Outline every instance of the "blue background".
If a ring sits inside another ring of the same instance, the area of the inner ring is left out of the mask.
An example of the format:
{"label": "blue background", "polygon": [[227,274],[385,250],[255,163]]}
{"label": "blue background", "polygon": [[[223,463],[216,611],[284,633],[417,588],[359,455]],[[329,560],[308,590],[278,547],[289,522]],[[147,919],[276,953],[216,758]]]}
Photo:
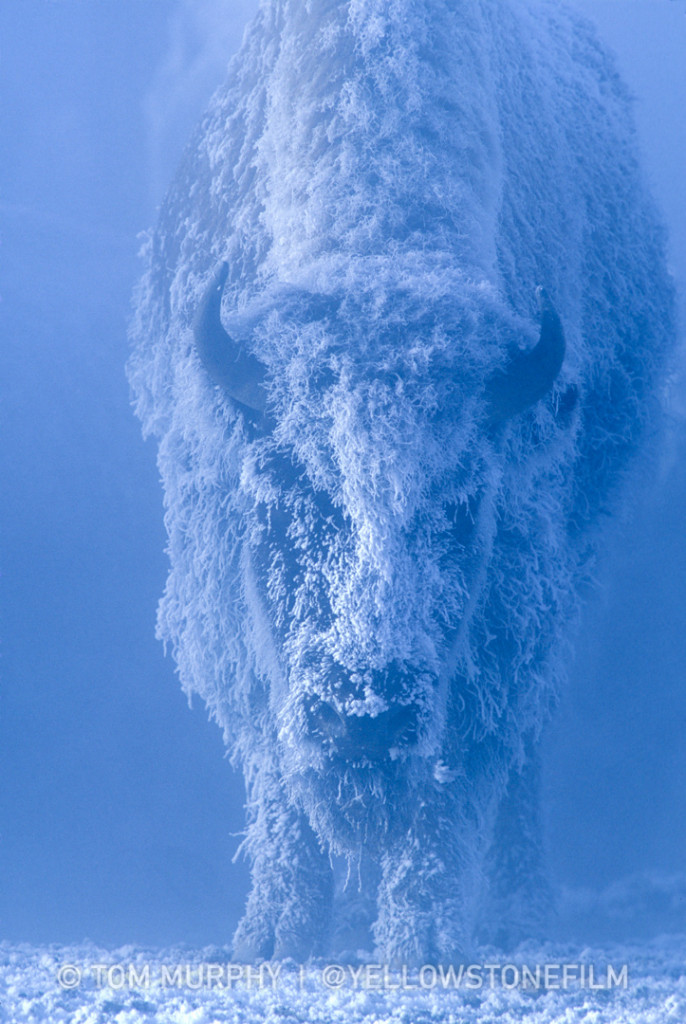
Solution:
{"label": "blue background", "polygon": [[[245,896],[246,867],[230,864],[242,825],[243,786],[224,758],[220,734],[200,706],[189,711],[169,659],[154,638],[155,607],[167,574],[160,491],[152,443],[142,443],[124,377],[131,289],[138,273],[136,234],[151,224],[187,137],[221,75],[255,3],[212,0],[11,0],[0,8],[1,268],[0,340],[2,529],[0,557],[0,938],[40,942],[90,939],[105,944],[227,942]],[[569,691],[546,745],[545,806],[551,864],[562,884],[600,888],[634,871],[686,872],[686,720],[684,611],[686,607],[686,474],[678,429],[660,468],[661,489],[638,500],[635,517],[609,544],[599,591],[585,616]],[[667,0],[577,0],[618,52],[621,69],[638,96],[637,115],[648,170],[671,230],[671,259],[678,281],[686,283],[686,64],[686,4]],[[684,421],[683,388],[677,386],[671,402],[678,422]]]}

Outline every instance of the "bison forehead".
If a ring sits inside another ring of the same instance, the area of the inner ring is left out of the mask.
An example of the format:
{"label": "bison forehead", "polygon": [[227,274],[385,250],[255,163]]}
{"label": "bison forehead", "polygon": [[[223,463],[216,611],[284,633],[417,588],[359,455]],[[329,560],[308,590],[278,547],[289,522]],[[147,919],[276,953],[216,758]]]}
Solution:
{"label": "bison forehead", "polygon": [[350,509],[373,505],[379,513],[413,517],[441,480],[455,482],[465,491],[464,477],[492,441],[483,425],[484,383],[512,349],[533,343],[537,330],[535,317],[525,319],[512,314],[483,280],[467,281],[451,260],[416,256],[407,260],[376,259],[348,262],[346,286],[334,287],[334,273],[327,273],[328,294],[312,292],[323,276],[319,264],[300,274],[298,290],[291,288],[287,300],[277,286],[267,290],[238,316],[230,311],[230,301],[225,301],[224,324],[264,361],[273,432],[269,440],[294,457],[316,486]]}

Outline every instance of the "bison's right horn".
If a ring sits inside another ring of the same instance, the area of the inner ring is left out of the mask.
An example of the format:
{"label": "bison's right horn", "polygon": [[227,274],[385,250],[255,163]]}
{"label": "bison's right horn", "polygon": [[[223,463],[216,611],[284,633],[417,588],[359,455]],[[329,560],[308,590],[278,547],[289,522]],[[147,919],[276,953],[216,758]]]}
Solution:
{"label": "bison's right horn", "polygon": [[193,326],[196,348],[203,365],[214,382],[222,387],[230,398],[254,414],[264,415],[267,396],[264,384],[266,374],[264,365],[229,336],[222,325],[220,313],[223,290],[228,276],[228,263],[222,262],[216,270],[202,298],[194,320]]}
{"label": "bison's right horn", "polygon": [[507,367],[493,375],[487,384],[487,394],[490,411],[490,418],[493,423],[499,423],[525,410],[545,396],[551,389],[561,369],[565,353],[565,339],[560,319],[544,289],[539,287],[537,292],[541,313],[540,341],[529,352],[519,353],[511,359]]}

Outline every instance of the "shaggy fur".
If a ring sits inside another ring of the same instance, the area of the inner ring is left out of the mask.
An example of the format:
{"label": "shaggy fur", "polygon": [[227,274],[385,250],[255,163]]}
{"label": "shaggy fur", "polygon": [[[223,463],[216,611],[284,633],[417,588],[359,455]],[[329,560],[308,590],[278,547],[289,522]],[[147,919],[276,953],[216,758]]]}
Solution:
{"label": "shaggy fur", "polygon": [[[159,636],[171,643],[184,689],[205,699],[245,777],[253,890],[235,940],[236,956],[307,956],[331,945],[360,942],[368,925],[381,956],[394,962],[462,957],[480,924],[485,934],[514,938],[535,927],[546,903],[536,822],[536,743],[557,697],[567,632],[591,558],[598,518],[611,508],[628,465],[654,422],[666,354],[673,341],[673,302],[659,227],[640,175],[627,94],[588,26],[544,4],[531,10],[517,0],[272,0],[264,4],[191,146],[146,248],[147,269],[138,291],[130,376],[143,429],[158,438],[171,568],[159,615]],[[230,266],[221,312],[225,329],[264,367],[268,417],[258,421],[206,372],[193,341],[193,318],[220,259]],[[564,367],[546,397],[506,421],[489,414],[488,383],[538,337],[538,285],[544,286],[565,328]],[[347,884],[335,895],[331,861],[348,863]]]}

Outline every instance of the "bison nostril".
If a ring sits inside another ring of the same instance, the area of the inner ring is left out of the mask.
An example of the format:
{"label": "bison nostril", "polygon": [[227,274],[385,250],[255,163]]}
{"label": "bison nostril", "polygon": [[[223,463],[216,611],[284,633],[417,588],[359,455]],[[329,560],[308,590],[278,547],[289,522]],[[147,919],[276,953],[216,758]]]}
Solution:
{"label": "bison nostril", "polygon": [[310,704],[307,710],[307,718],[310,734],[324,738],[329,737],[334,738],[344,735],[346,730],[344,719],[332,705],[316,698]]}
{"label": "bison nostril", "polygon": [[418,734],[418,716],[415,708],[405,707],[393,713],[389,723],[389,732],[394,740],[394,745],[410,746],[417,742]]}

